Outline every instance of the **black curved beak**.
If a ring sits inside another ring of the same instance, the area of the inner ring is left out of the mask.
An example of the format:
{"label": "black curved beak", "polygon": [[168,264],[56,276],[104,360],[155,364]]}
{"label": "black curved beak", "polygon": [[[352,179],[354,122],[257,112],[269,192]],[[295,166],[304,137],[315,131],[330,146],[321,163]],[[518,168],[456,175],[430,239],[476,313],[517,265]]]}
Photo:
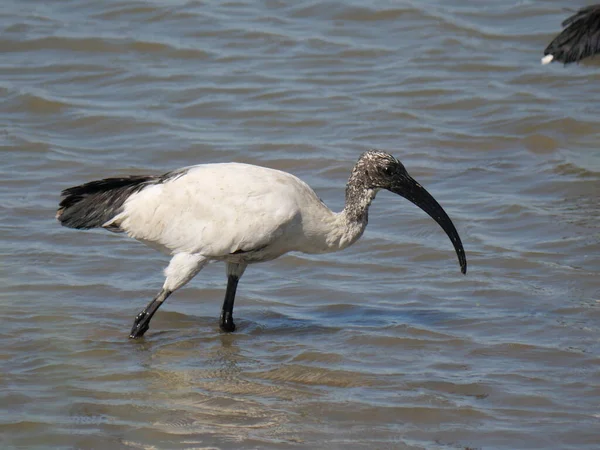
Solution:
{"label": "black curved beak", "polygon": [[463,245],[456,229],[451,220],[444,210],[428,191],[406,173],[394,179],[390,191],[405,198],[423,210],[439,224],[449,237],[453,245],[457,255],[462,273],[466,275],[467,267],[467,263]]}

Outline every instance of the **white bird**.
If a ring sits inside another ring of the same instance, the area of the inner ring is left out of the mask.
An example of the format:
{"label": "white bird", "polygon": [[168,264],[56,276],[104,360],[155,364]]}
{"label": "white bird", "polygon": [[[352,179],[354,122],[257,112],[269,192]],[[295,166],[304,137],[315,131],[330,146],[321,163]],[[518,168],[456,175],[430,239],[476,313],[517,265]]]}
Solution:
{"label": "white bird", "polygon": [[579,61],[585,58],[590,57],[600,52],[600,5],[592,5],[580,9],[574,14],[561,23],[565,29],[550,43],[544,51],[545,56],[541,59],[542,64],[548,64],[553,61],[558,61],[566,64]]}
{"label": "white bird", "polygon": [[148,329],[151,318],[169,295],[189,282],[209,260],[225,261],[228,282],[220,319],[220,328],[227,333],[235,330],[232,314],[237,285],[248,264],[272,260],[288,252],[295,251],[316,254],[342,250],[357,241],[364,232],[368,219],[368,208],[380,189],[385,189],[404,197],[427,212],[446,232],[453,244],[458,257],[462,273],[466,274],[467,264],[461,240],[452,222],[438,202],[408,174],[402,163],[389,154],[381,151],[369,150],[361,155],[352,172],[346,187],[345,208],[339,213],[332,212],[306,183],[286,172],[252,165],[238,163],[204,164],[187,167],[159,176],[134,176],[98,180],[64,190],[56,217],[63,226],[80,229],[101,227],[114,232],[121,232],[173,257],[165,271],[166,279],[160,292],[135,318],[129,338],[140,338]]}

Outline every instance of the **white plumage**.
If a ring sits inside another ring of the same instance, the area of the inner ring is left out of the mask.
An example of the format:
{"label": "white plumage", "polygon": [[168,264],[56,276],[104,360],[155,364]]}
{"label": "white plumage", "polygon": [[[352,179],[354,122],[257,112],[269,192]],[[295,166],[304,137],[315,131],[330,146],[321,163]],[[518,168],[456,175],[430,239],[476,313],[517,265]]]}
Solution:
{"label": "white plumage", "polygon": [[123,211],[104,225],[116,225],[130,236],[168,254],[187,253],[200,253],[208,258],[238,262],[240,257],[232,254],[260,249],[260,261],[270,260],[290,251],[302,251],[306,253],[320,253],[343,249],[359,237],[362,230],[356,227],[349,230],[342,226],[344,215],[331,212],[320,200],[308,185],[293,175],[277,170],[241,163],[195,165],[182,170],[182,174],[167,182],[150,186],[130,196],[123,205]]}
{"label": "white plumage", "polygon": [[401,163],[388,153],[373,150],[364,153],[355,166],[346,188],[346,205],[341,213],[333,213],[307,184],[291,174],[272,169],[241,163],[207,164],[188,167],[160,176],[137,176],[99,180],[65,190],[57,214],[58,220],[65,226],[84,229],[102,227],[114,232],[121,232],[173,257],[165,271],[166,280],[161,291],[135,319],[130,338],[141,337],[149,327],[150,319],[166,298],[189,281],[211,260],[226,261],[228,283],[219,326],[225,331],[233,331],[235,327],[232,315],[237,284],[248,264],[271,260],[291,251],[310,253],[323,253],[341,250],[355,242],[362,234],[368,222],[368,207],[379,189],[387,189],[408,199],[423,209],[441,225],[451,239],[457,253],[462,271],[466,274],[466,260],[461,241],[451,221],[441,207],[424,188],[410,177]]}

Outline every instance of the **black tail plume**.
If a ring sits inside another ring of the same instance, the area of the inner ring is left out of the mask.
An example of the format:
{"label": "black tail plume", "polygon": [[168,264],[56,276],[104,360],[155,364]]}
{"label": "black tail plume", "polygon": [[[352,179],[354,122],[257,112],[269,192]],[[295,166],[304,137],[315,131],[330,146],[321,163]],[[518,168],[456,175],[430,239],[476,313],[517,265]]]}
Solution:
{"label": "black tail plume", "polygon": [[69,188],[62,191],[59,206],[56,217],[63,226],[80,229],[87,229],[100,227],[121,212],[124,203],[130,195],[157,181],[157,176],[130,176],[121,178],[110,178],[89,182],[82,185]]}

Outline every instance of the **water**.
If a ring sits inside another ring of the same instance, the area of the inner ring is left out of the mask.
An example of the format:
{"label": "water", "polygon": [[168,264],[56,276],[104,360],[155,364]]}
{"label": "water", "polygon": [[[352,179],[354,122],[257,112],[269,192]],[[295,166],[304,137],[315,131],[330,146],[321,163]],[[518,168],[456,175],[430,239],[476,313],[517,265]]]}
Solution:
{"label": "water", "polygon": [[[4,448],[159,449],[195,448],[462,449],[595,449],[600,439],[600,231],[599,64],[540,66],[541,53],[567,14],[562,1],[512,2],[481,6],[467,1],[345,2],[76,1],[4,0],[0,22],[0,67],[2,283],[0,447]],[[249,267],[240,284],[235,310],[238,332],[222,335],[216,325],[226,283],[223,265],[211,265],[162,307],[143,341],[127,339],[133,318],[160,288],[167,258],[134,241],[102,231],[82,232],[61,228],[53,218],[61,189],[109,175],[157,173],[200,162],[242,161],[287,170],[306,180],[332,209],[342,209],[344,183],[359,154],[371,146],[393,152],[446,209],[462,235],[470,270],[462,277],[451,244],[438,226],[412,204],[385,192],[373,204],[370,224],[362,240],[344,252],[324,256],[288,255],[276,261]]]}

